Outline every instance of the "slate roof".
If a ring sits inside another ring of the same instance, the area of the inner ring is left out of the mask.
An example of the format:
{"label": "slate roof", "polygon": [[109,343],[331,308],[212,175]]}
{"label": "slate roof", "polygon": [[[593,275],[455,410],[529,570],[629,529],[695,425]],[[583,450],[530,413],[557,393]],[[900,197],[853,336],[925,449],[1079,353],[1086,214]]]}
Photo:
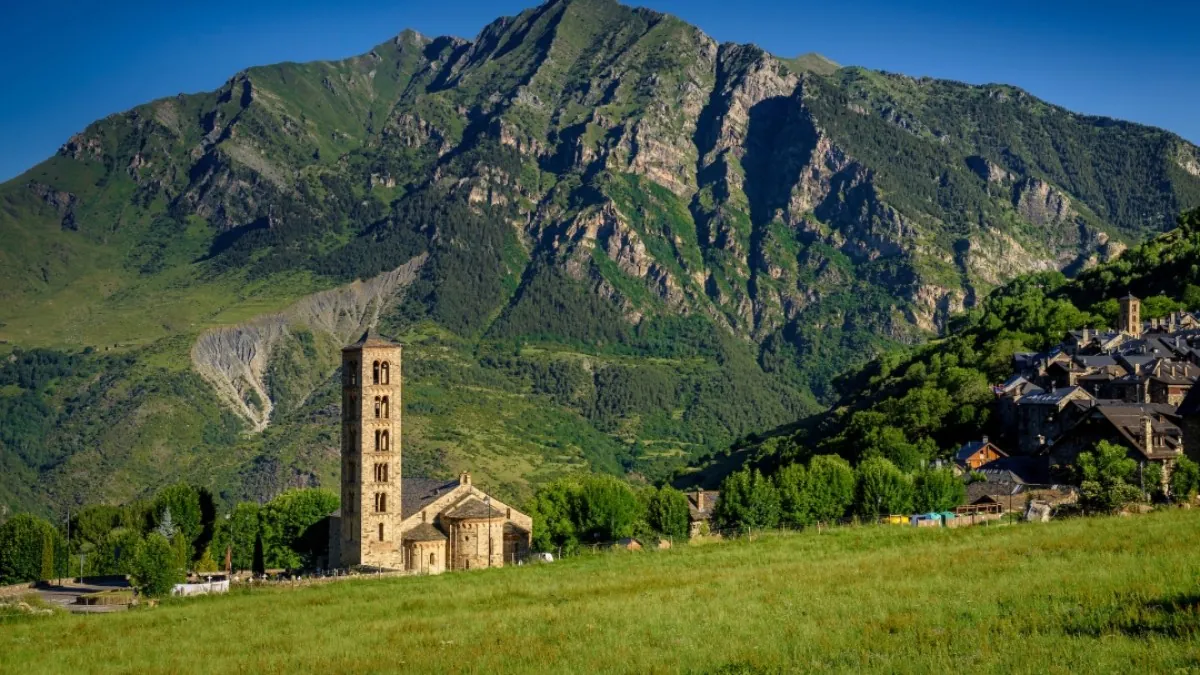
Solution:
{"label": "slate roof", "polygon": [[716,504],[720,497],[720,491],[703,491],[704,499],[704,509],[699,509],[697,503],[697,492],[696,491],[686,492],[689,510],[689,519],[693,521],[706,520],[710,518]]}
{"label": "slate roof", "polygon": [[1077,386],[1060,388],[1050,392],[1034,393],[1027,394],[1019,399],[1016,403],[1024,405],[1057,405],[1076,392],[1084,392],[1090,399],[1091,395]]}
{"label": "slate roof", "polygon": [[448,480],[413,477],[411,478],[403,478],[401,482],[401,516],[403,520],[416,513],[439,497],[460,486],[459,479]]}
{"label": "slate roof", "polygon": [[480,519],[501,517],[505,515],[505,512],[482,501],[476,498],[471,498],[445,513],[445,517],[452,519]]}
{"label": "slate roof", "polygon": [[988,482],[999,483],[1030,484],[1044,484],[1049,482],[1049,457],[1032,457],[1014,456],[1001,458],[980,466],[976,471],[983,474]]}
{"label": "slate roof", "polygon": [[345,347],[344,350],[353,350],[360,349],[364,347],[399,347],[400,345],[384,338],[379,335],[375,327],[372,326],[365,332],[359,340],[352,344]]}
{"label": "slate roof", "polygon": [[443,541],[447,540],[446,535],[433,526],[427,523],[421,523],[404,534],[403,539],[406,541],[420,542],[425,541]]}
{"label": "slate roof", "polygon": [[957,452],[955,456],[956,461],[964,462],[988,445],[992,445],[999,453],[1006,455],[1003,451],[986,440],[979,440],[966,443]]}
{"label": "slate roof", "polygon": [[1076,355],[1074,358],[1079,365],[1088,368],[1101,368],[1116,365],[1116,361],[1112,356],[1103,354],[1097,355]]}

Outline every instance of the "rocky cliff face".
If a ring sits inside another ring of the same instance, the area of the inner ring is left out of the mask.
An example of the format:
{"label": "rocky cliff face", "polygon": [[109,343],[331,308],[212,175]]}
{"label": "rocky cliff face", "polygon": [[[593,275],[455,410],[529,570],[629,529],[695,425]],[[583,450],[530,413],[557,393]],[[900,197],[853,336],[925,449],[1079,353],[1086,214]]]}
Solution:
{"label": "rocky cliff face", "polygon": [[[276,315],[230,326],[217,306],[150,327],[167,335],[187,333],[192,367],[219,393],[222,404],[260,431],[300,403],[337,364],[272,369],[280,359],[314,359],[380,316],[398,331],[433,323],[459,351],[446,368],[517,368],[503,357],[530,342],[629,361],[566,381],[563,391],[590,391],[595,400],[567,417],[591,420],[605,404],[626,417],[595,423],[609,441],[634,444],[642,419],[622,406],[649,391],[664,410],[647,427],[689,448],[723,443],[751,428],[764,429],[832,401],[829,384],[836,374],[898,344],[919,342],[944,330],[951,314],[973,306],[992,288],[1025,271],[1059,269],[1072,273],[1118,254],[1127,243],[1167,227],[1180,210],[1200,203],[1198,149],[1165,131],[1073,114],[1006,85],[977,86],[842,67],[812,55],[783,61],[753,45],[722,44],[674,17],[602,0],[555,0],[487,26],[473,41],[406,32],[358,57],[341,61],[256,67],[236,75],[217,91],[156,101],[93,123],[28,175],[1,187],[0,238],[23,243],[18,253],[0,249],[0,294],[15,308],[102,282],[108,298],[227,293],[246,284],[280,288],[284,306],[319,288],[337,288]],[[656,359],[680,359],[669,385],[626,382]],[[691,430],[705,422],[718,430],[697,441]],[[24,310],[0,308],[0,333],[10,316]],[[574,370],[556,362],[555,377]],[[704,369],[686,359],[711,358]]]}

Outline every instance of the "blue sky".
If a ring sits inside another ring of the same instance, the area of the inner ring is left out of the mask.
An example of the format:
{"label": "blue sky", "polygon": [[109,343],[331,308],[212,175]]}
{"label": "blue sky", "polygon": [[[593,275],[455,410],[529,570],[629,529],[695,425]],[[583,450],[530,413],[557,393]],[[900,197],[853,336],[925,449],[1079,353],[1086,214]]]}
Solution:
{"label": "blue sky", "polygon": [[[1012,2],[869,0],[829,2],[762,0],[642,0],[639,4],[678,15],[721,41],[752,42],[785,57],[815,50],[843,64],[981,83],[1002,81],[1079,112],[1108,115],[1167,128],[1200,143],[1200,2]],[[145,0],[20,3],[0,0],[0,80],[5,94],[0,109],[0,180],[10,179],[53,153],[62,142],[94,120],[155,98],[216,88],[240,68],[276,62],[339,58],[359,54],[410,26],[428,35],[474,36],[483,25],[503,14],[515,14],[534,1],[493,0],[417,1],[222,0],[161,2]]]}

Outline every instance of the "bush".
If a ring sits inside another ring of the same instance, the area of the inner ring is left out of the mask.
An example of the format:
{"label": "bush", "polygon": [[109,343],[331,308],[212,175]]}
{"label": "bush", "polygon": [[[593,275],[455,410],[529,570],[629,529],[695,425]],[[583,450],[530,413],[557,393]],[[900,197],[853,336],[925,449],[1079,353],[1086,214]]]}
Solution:
{"label": "bush", "polygon": [[770,528],[778,526],[781,514],[780,497],[774,485],[757,470],[744,470],[729,475],[723,482],[721,488],[721,496],[712,515],[720,528]]}
{"label": "bush", "polygon": [[890,461],[880,457],[865,459],[857,468],[857,509],[860,516],[877,518],[884,514],[905,514],[911,512],[913,497],[911,480]]}
{"label": "bush", "polygon": [[1101,440],[1092,451],[1081,453],[1077,460],[1077,471],[1080,484],[1081,507],[1090,512],[1115,512],[1126,504],[1138,500],[1141,496],[1141,490],[1131,483],[1137,468],[1137,463],[1128,457],[1126,449],[1119,445]]}
{"label": "bush", "polygon": [[141,545],[133,567],[132,580],[134,587],[143,595],[149,597],[158,597],[169,595],[175,584],[182,583],[185,577],[185,571],[179,563],[177,553],[169,539],[156,532],[152,532]]}
{"label": "bush", "polygon": [[1180,501],[1192,501],[1200,490],[1200,466],[1194,461],[1186,457],[1181,457],[1177,462],[1172,473],[1170,481],[1172,499]]}
{"label": "bush", "polygon": [[683,539],[687,537],[689,528],[689,508],[687,498],[682,492],[668,486],[663,486],[651,495],[647,507],[647,520],[649,525],[662,535]]}
{"label": "bush", "polygon": [[966,489],[963,481],[948,469],[923,470],[914,476],[914,507],[919,513],[949,511],[962,504],[966,496]]}
{"label": "bush", "polygon": [[614,477],[600,475],[587,477],[582,483],[576,508],[578,529],[583,539],[593,541],[609,541],[632,536],[635,523],[642,517],[641,507],[635,494],[628,484]]}
{"label": "bush", "polygon": [[811,459],[808,466],[808,506],[812,519],[817,522],[831,522],[843,518],[854,503],[856,479],[853,470],[844,458],[834,455],[818,455]]}
{"label": "bush", "polygon": [[27,514],[19,514],[0,525],[0,583],[9,584],[50,579],[66,575],[68,556],[66,542],[55,528],[46,520]]}

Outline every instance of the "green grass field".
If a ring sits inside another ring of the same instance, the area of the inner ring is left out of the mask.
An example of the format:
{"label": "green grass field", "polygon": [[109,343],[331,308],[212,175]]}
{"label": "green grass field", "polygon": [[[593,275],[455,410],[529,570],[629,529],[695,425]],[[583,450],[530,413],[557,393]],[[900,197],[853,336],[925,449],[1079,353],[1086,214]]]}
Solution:
{"label": "green grass field", "polygon": [[324,672],[787,672],[812,670],[915,672],[1166,672],[1200,668],[1200,511],[1174,511],[1141,516],[955,530],[866,527],[687,546],[660,552],[600,554],[547,565],[450,574],[439,577],[349,581],[310,588],[241,590],[225,597],[196,598],[116,615],[33,618],[0,626],[0,672]]}

